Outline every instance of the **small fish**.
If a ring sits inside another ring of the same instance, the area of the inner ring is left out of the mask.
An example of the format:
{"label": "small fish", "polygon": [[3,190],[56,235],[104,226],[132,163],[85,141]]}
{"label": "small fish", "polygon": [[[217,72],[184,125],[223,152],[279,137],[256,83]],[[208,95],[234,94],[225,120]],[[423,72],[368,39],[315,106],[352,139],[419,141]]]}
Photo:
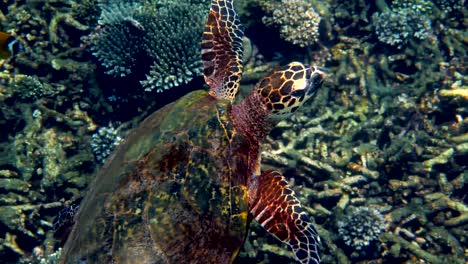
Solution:
{"label": "small fish", "polygon": [[129,25],[130,29],[132,29],[136,31],[136,33],[144,33],[145,31],[145,29],[143,25],[138,21],[132,18],[126,18],[124,21],[128,27]]}
{"label": "small fish", "polygon": [[20,41],[12,35],[6,32],[0,31],[0,59],[5,59],[17,54],[22,51],[24,50],[24,48]]}

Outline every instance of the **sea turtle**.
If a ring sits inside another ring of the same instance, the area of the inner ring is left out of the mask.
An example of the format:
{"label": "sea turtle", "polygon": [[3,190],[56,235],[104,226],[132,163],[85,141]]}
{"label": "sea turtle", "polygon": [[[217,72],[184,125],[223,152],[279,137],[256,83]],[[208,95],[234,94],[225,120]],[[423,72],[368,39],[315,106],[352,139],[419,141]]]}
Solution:
{"label": "sea turtle", "polygon": [[233,263],[246,237],[249,224],[254,218],[270,233],[291,246],[297,260],[302,263],[320,263],[318,252],[319,237],[294,193],[281,173],[274,171],[260,172],[260,145],[277,121],[288,117],[320,88],[326,75],[325,69],[295,62],[274,71],[260,81],[243,101],[237,104],[231,104],[238,90],[242,69],[242,42],[243,32],[231,0],[213,0],[202,39],[202,56],[205,80],[210,89],[194,91],[153,113],[131,132],[98,173],[82,203],[75,219],[75,224],[63,249],[60,263]]}

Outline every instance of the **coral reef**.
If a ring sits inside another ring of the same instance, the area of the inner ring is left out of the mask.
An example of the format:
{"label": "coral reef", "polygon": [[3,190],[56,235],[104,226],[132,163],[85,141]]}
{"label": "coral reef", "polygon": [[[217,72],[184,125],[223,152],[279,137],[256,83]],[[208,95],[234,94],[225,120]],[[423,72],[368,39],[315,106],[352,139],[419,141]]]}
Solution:
{"label": "coral reef", "polygon": [[380,41],[389,45],[401,47],[411,39],[416,39],[423,40],[430,36],[432,31],[431,26],[431,22],[429,18],[418,10],[410,7],[404,7],[406,8],[401,8],[389,10],[385,10],[384,12],[374,15],[374,25],[377,36]]}
{"label": "coral reef", "polygon": [[99,163],[104,163],[106,159],[112,152],[123,140],[119,135],[118,130],[111,125],[107,127],[102,127],[98,129],[96,133],[93,134],[90,142],[93,153]]}
{"label": "coral reef", "polygon": [[90,36],[91,48],[93,53],[107,70],[108,74],[121,77],[129,75],[137,69],[146,73],[146,79],[140,81],[146,91],[154,90],[159,92],[188,82],[201,74],[201,63],[199,47],[206,13],[206,5],[202,3],[195,4],[186,2],[175,2],[169,1],[149,4],[142,1],[112,2],[101,4],[102,11],[97,31]]}
{"label": "coral reef", "polygon": [[[262,153],[264,168],[285,171],[301,200],[309,200],[308,213],[314,217],[323,242],[323,263],[349,263],[361,261],[401,262],[407,261],[464,263],[467,240],[463,236],[466,225],[466,197],[463,190],[466,180],[466,147],[468,127],[465,93],[466,87],[466,51],[459,48],[465,47],[459,22],[464,13],[457,5],[449,12],[436,1],[425,6],[423,1],[393,1],[392,9],[411,7],[429,20],[430,32],[423,40],[411,36],[400,48],[392,46],[384,49],[375,32],[375,17],[391,9],[382,1],[371,4],[360,1],[334,1],[323,9],[331,12],[322,15],[324,43],[333,43],[317,49],[310,49],[305,57],[315,63],[327,65],[333,74],[310,109],[302,111],[288,121],[281,122],[268,141]],[[377,247],[364,254],[344,245],[335,224],[349,207],[373,207],[383,215],[387,224],[387,230],[380,234]],[[254,225],[242,252],[239,263],[251,261],[294,263],[292,256],[271,238],[262,238],[262,230]]]}
{"label": "coral reef", "polygon": [[39,259],[55,252],[55,240],[52,235],[53,229],[52,221],[58,211],[68,203],[80,197],[90,179],[95,166],[90,147],[86,147],[87,138],[97,127],[88,113],[92,107],[82,96],[95,88],[94,71],[95,67],[85,55],[80,45],[80,36],[88,33],[89,25],[83,24],[71,16],[71,10],[81,5],[72,1],[48,1],[3,1],[0,10],[0,28],[12,32],[25,47],[24,51],[12,57],[0,61],[0,131],[0,187],[0,263],[38,263]]}
{"label": "coral reef", "polygon": [[306,47],[312,45],[318,40],[319,32],[318,28],[321,18],[319,14],[314,9],[310,2],[303,0],[281,0],[281,2],[275,1],[269,1],[257,0],[258,4],[263,8],[267,15],[263,17],[263,21],[266,25],[279,27],[279,31],[282,38],[285,40],[301,47]]}
{"label": "coral reef", "polygon": [[337,223],[339,236],[345,243],[347,245],[357,250],[360,250],[367,247],[372,243],[379,240],[379,235],[386,229],[386,223],[383,215],[375,208],[363,207],[356,207],[358,208],[353,208]]}
{"label": "coral reef", "polygon": [[40,258],[39,264],[58,264],[59,262],[60,257],[61,253],[61,249],[60,247],[57,251],[45,257]]}
{"label": "coral reef", "polygon": [[[69,129],[85,131],[93,128],[93,124],[86,124],[85,121],[91,121],[77,107],[74,112],[62,115],[42,105],[36,105],[37,109],[33,110],[25,105],[23,109],[26,123],[23,131],[18,132],[13,141],[2,149],[1,167],[4,168],[0,178],[1,183],[0,192],[0,210],[2,214],[0,221],[6,228],[5,232],[7,236],[0,239],[4,242],[1,250],[4,255],[7,248],[19,254],[25,254],[23,246],[15,244],[17,240],[24,241],[29,241],[34,244],[43,239],[53,239],[46,237],[45,230],[52,229],[52,220],[55,211],[64,205],[64,198],[73,200],[81,197],[81,192],[85,187],[91,176],[93,162],[90,158],[91,153],[90,149],[82,148],[81,140],[72,136]],[[51,118],[60,122],[67,129],[50,128],[44,127]],[[39,221],[39,214],[43,220]],[[66,158],[68,162],[62,162]]]}
{"label": "coral reef", "polygon": [[[262,150],[263,169],[276,169],[282,171],[315,223],[323,244],[321,252],[323,263],[377,262],[382,263],[466,263],[468,214],[466,193],[468,149],[468,125],[466,51],[466,10],[464,0],[318,1],[255,0],[238,2],[245,9],[242,18],[245,25],[264,22],[278,28],[277,35],[302,49],[267,46],[247,28],[246,33],[251,39],[250,56],[246,56],[243,85],[249,89],[264,74],[285,61],[296,60],[329,68],[330,76],[314,102],[291,118],[280,123],[272,132]],[[140,0],[110,1],[87,0],[19,1],[5,0],[0,7],[0,29],[14,34],[25,47],[24,52],[0,62],[0,209],[0,263],[51,263],[60,247],[54,236],[54,220],[62,209],[68,207],[81,198],[95,171],[102,165],[94,155],[92,144],[103,147],[98,153],[108,153],[116,139],[155,109],[154,98],[138,101],[135,112],[128,114],[130,108],[117,108],[107,97],[125,101],[127,94],[105,94],[95,75],[98,63],[89,50],[98,53],[114,49],[115,65],[109,58],[106,77],[122,80],[135,74],[148,90],[156,91],[178,85],[199,74],[197,33],[208,9],[206,0],[158,0],[143,4]],[[337,222],[345,222],[353,208],[374,208],[382,214],[387,225],[371,248],[357,249],[337,227]],[[291,252],[254,222],[236,263],[295,263]],[[193,24],[181,19],[182,28],[165,25],[188,13],[193,14]],[[117,42],[146,43],[130,49]],[[123,124],[114,130],[106,125],[119,122]],[[188,39],[177,40],[173,41],[185,33]],[[102,139],[98,127],[106,132]],[[175,88],[163,97],[170,97]]]}
{"label": "coral reef", "polygon": [[[406,108],[402,106],[397,96],[391,104],[396,107],[387,109],[380,107],[363,116],[362,112],[335,108],[335,103],[321,108],[324,99],[313,108],[320,108],[317,118],[299,114],[290,121],[279,123],[280,127],[295,127],[294,131],[284,130],[269,139],[269,145],[262,154],[267,168],[278,168],[289,173],[297,192],[302,199],[311,201],[308,211],[322,227],[317,228],[324,242],[324,263],[334,263],[339,259],[342,264],[357,259],[379,258],[384,260],[415,257],[434,264],[441,258],[446,258],[455,263],[462,263],[463,255],[462,244],[467,244],[462,231],[466,224],[466,206],[463,201],[463,187],[466,180],[466,165],[462,160],[467,157],[466,144],[467,122],[459,123],[465,136],[457,136],[460,130],[448,129],[448,124],[437,128],[425,119],[409,114],[417,109],[417,102],[405,99]],[[341,214],[351,206],[356,207],[373,207],[383,214],[389,230],[381,234],[379,242],[387,245],[363,258],[354,245],[348,249],[339,246],[342,240],[346,240],[345,234],[333,234],[334,221],[343,221]],[[273,254],[264,245],[275,245],[273,241],[263,239],[254,234],[262,231],[256,228],[249,238],[250,252],[260,251],[266,253],[270,262],[284,257],[281,252]],[[396,116],[409,117],[410,120],[396,118]],[[386,255],[385,248],[391,248],[390,253]],[[420,126],[426,126],[425,130],[419,130]],[[333,257],[327,255],[329,251]]]}
{"label": "coral reef", "polygon": [[141,20],[141,16],[144,11],[143,5],[139,3],[127,2],[119,2],[115,3],[111,2],[106,5],[100,5],[102,10],[99,22],[100,27],[91,36],[91,49],[93,53],[104,67],[108,69],[106,73],[111,75],[123,77],[131,73],[137,59],[138,54],[142,52],[141,41],[141,35],[145,29],[137,20]]}
{"label": "coral reef", "polygon": [[53,87],[47,83],[44,83],[39,80],[37,76],[23,75],[18,74],[14,78],[13,82],[11,85],[15,92],[20,98],[25,99],[38,99],[44,97],[53,95],[63,90],[64,86],[58,86],[61,87],[57,89],[53,89]]}

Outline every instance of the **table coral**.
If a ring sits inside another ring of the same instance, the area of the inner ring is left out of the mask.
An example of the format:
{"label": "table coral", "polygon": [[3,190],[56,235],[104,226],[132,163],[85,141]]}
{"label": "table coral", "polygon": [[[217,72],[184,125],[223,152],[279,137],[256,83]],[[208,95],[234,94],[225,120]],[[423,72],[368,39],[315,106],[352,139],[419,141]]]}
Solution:
{"label": "table coral", "polygon": [[107,3],[101,3],[102,10],[98,29],[90,36],[91,48],[94,54],[106,69],[107,74],[122,77],[132,75],[136,76],[136,70],[146,74],[146,79],[140,81],[146,91],[154,90],[160,92],[166,89],[187,83],[200,74],[202,66],[199,49],[205,16],[205,4],[191,4],[187,2],[166,2],[149,4],[142,1],[127,1],[119,2],[111,1]]}

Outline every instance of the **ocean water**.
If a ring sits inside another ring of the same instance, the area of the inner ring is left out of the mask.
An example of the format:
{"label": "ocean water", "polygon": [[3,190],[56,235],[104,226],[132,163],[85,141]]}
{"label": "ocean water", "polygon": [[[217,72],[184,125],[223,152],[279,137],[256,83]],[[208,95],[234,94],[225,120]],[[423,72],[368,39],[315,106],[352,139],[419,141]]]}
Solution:
{"label": "ocean water", "polygon": [[468,155],[468,114],[466,5],[464,0],[352,1],[328,0],[250,0],[218,1],[198,0],[5,0],[0,3],[0,263],[59,263],[59,257],[65,263],[149,263],[302,263],[358,263],[467,263],[468,211],[466,190]]}

